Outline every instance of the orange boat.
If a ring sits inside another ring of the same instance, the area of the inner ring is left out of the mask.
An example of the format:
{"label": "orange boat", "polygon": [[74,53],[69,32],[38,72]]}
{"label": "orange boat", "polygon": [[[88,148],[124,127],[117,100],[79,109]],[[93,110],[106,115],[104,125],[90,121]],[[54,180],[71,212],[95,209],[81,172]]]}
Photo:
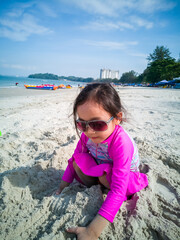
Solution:
{"label": "orange boat", "polygon": [[67,85],[66,88],[71,89],[73,87],[71,85]]}
{"label": "orange boat", "polygon": [[66,88],[64,84],[61,84],[57,87],[60,88],[64,88],[62,89]]}

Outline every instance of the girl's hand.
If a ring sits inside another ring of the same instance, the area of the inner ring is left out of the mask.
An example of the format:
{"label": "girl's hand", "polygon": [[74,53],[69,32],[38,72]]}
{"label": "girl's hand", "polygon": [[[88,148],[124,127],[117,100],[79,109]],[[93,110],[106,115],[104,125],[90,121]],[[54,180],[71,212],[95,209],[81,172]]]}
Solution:
{"label": "girl's hand", "polygon": [[60,184],[60,185],[59,189],[54,193],[57,195],[58,195],[62,192],[64,188],[70,185],[71,184],[62,180]]}
{"label": "girl's hand", "polygon": [[97,240],[98,238],[101,234],[104,229],[108,224],[108,220],[99,215],[97,215],[89,225],[90,226],[84,227],[73,227],[68,229],[67,232],[74,233],[77,235],[77,239],[80,240]]}
{"label": "girl's hand", "polygon": [[90,231],[87,227],[73,227],[68,229],[67,228],[67,232],[71,233],[75,233],[77,235],[77,239],[80,240],[96,240],[98,239],[98,235],[97,237],[94,232]]}

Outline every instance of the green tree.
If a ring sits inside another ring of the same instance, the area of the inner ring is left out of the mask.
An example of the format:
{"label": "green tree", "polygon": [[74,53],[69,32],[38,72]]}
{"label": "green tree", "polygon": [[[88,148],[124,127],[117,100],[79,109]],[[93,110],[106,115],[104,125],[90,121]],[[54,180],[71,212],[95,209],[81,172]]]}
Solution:
{"label": "green tree", "polygon": [[149,67],[147,67],[146,74],[146,81],[150,83],[155,83],[165,79],[166,80],[171,80],[176,77],[179,77],[180,75],[180,63],[175,62],[175,60],[173,59],[165,59],[163,60],[158,60],[151,63]]}
{"label": "green tree", "polygon": [[153,53],[148,56],[148,65],[146,69],[141,77],[144,80],[149,83],[155,83],[165,79],[166,80],[171,80],[175,77],[176,77],[180,76],[180,63],[170,56],[171,53],[170,53],[169,49],[163,46],[157,46],[153,52]]}
{"label": "green tree", "polygon": [[164,69],[163,73],[162,74],[162,78],[166,79],[167,80],[172,80],[173,78],[180,77],[180,62],[173,62],[167,65],[166,66]]}
{"label": "green tree", "polygon": [[156,47],[152,54],[149,54],[149,57],[148,55],[147,59],[150,65],[151,62],[157,61],[161,61],[165,59],[169,60],[174,59],[170,56],[171,54],[168,48],[167,48],[163,46],[156,46]]}
{"label": "green tree", "polygon": [[179,64],[180,62],[180,54],[179,52],[179,57],[177,61]]}
{"label": "green tree", "polygon": [[148,81],[147,82],[147,77],[149,70],[147,67],[143,72],[143,73],[138,75],[137,79],[137,83],[147,83]]}
{"label": "green tree", "polygon": [[123,83],[135,83],[137,80],[137,73],[135,71],[131,70],[131,71],[123,73],[120,79],[120,82]]}
{"label": "green tree", "polygon": [[49,79],[58,80],[58,76],[50,73],[43,73],[45,74],[41,73],[36,73],[38,74],[32,74],[27,77],[29,78],[44,79]]}

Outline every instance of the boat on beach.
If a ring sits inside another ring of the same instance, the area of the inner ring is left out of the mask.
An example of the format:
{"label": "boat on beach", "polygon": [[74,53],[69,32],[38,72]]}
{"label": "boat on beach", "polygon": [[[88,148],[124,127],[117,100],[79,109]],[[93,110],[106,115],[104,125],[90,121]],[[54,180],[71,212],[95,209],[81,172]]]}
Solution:
{"label": "boat on beach", "polygon": [[23,85],[28,89],[32,89],[47,90],[55,90],[59,87],[58,86],[47,84],[43,84],[41,85]]}
{"label": "boat on beach", "polygon": [[71,89],[73,87],[71,85],[67,85],[66,88]]}
{"label": "boat on beach", "polygon": [[63,84],[60,84],[58,87],[58,88],[65,89],[67,87]]}

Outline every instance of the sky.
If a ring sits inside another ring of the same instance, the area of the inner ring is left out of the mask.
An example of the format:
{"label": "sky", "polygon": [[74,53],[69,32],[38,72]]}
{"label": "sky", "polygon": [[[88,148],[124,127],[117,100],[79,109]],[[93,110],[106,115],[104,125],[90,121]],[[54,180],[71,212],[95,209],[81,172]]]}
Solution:
{"label": "sky", "polygon": [[26,76],[36,73],[52,73],[61,76],[92,77],[99,78],[101,68],[119,70],[119,78],[124,73],[133,70],[139,74],[143,72],[147,66],[147,56],[152,53],[157,46],[163,46],[169,48],[172,57],[176,59],[180,58],[180,0],[50,0],[25,1],[13,0],[0,0],[0,75]]}

